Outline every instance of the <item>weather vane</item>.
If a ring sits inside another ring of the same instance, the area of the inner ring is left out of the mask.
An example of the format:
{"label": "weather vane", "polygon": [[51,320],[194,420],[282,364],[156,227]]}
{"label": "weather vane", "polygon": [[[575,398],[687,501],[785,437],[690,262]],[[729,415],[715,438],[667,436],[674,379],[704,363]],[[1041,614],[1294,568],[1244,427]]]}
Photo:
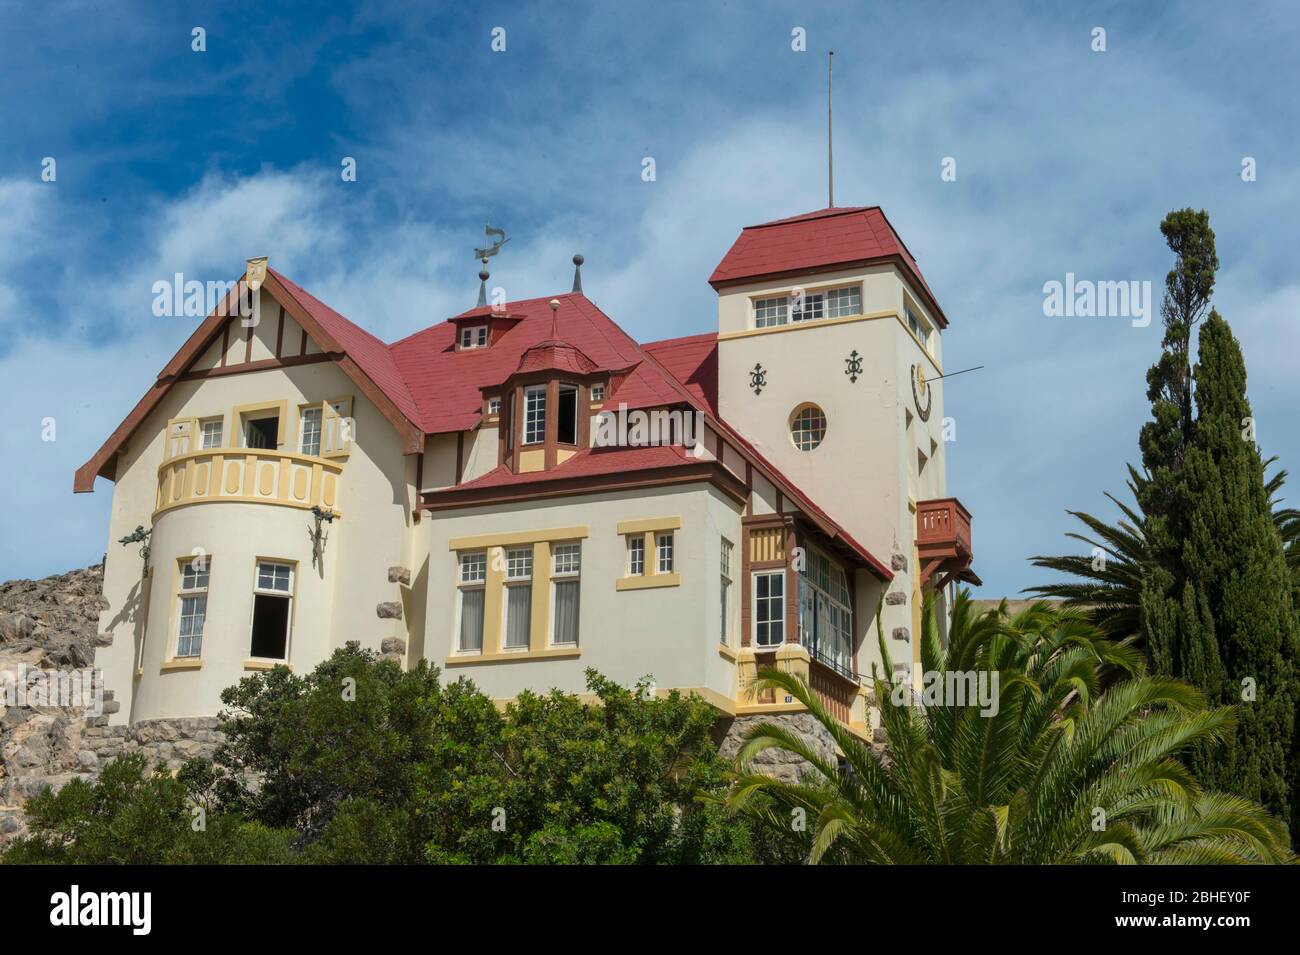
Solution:
{"label": "weather vane", "polygon": [[495,243],[484,248],[476,248],[475,257],[481,260],[485,268],[490,258],[496,255],[504,244],[509,241],[503,229],[494,228],[488,223],[485,227],[485,235],[490,239],[494,237],[498,239]]}
{"label": "weather vane", "polygon": [[485,235],[489,240],[495,237],[498,241],[485,247],[475,249],[475,257],[482,262],[483,268],[479,274],[481,284],[478,302],[479,307],[487,306],[486,281],[490,277],[487,267],[490,258],[496,255],[504,244],[509,241],[503,229],[495,228],[489,224],[485,224]]}

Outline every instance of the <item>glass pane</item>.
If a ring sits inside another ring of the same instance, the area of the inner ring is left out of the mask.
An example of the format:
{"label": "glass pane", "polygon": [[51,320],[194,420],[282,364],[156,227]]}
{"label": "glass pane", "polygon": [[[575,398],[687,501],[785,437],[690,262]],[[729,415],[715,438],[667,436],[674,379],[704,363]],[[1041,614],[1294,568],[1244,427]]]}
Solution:
{"label": "glass pane", "polygon": [[463,651],[482,651],[484,603],[485,590],[476,588],[460,590],[461,610],[459,649]]}
{"label": "glass pane", "polygon": [[507,586],[507,621],[505,646],[512,649],[528,648],[530,640],[531,584]]}
{"label": "glass pane", "polygon": [[580,585],[577,580],[560,581],[555,584],[555,614],[553,628],[553,643],[558,644],[576,644],[578,640],[578,621]]}

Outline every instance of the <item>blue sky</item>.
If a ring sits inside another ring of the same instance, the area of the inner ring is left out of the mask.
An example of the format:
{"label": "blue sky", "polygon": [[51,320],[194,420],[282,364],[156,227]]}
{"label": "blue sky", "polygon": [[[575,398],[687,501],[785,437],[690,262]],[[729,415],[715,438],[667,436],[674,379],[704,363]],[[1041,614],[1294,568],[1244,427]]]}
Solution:
{"label": "blue sky", "polygon": [[[505,225],[514,238],[492,269],[511,299],[567,289],[573,252],[584,252],[587,294],[642,341],[713,329],[716,317],[707,275],[743,225],[824,206],[824,50],[836,49],[836,201],[882,206],[913,252],[952,322],[944,341],[946,368],[986,367],[944,383],[958,438],[950,447],[949,487],[973,511],[981,596],[1011,594],[1044,578],[1024,558],[1068,549],[1066,507],[1108,512],[1101,492],[1120,489],[1146,412],[1144,372],[1159,350],[1159,317],[1143,330],[1122,319],[1044,318],[1042,284],[1065,277],[1161,282],[1171,260],[1156,227],[1171,207],[1208,209],[1222,260],[1216,303],[1243,342],[1261,446],[1294,470],[1300,463],[1300,430],[1293,424],[1300,282],[1295,273],[1300,15],[1286,5],[809,3],[499,4],[226,4],[49,2],[0,6],[0,389],[10,410],[0,431],[0,579],[45,575],[98,561],[106,546],[112,485],[74,497],[71,476],[109,434],[193,327],[193,320],[153,317],[151,284],[174,273],[230,280],[255,253],[389,341],[472,305],[483,221]],[[191,52],[193,27],[207,29],[207,53]],[[791,51],[792,28],[807,30],[808,53]],[[357,159],[357,182],[341,181],[342,157]],[[957,159],[957,181],[940,180],[942,157]],[[41,182],[42,158],[56,158],[57,181]],[[1258,180],[1241,181],[1242,157],[1256,159]],[[641,181],[641,159],[655,157],[657,181]],[[506,29],[506,52],[490,50],[492,28]],[[1106,29],[1106,52],[1091,50],[1092,28]],[[42,441],[42,421],[53,417],[57,440]]]}

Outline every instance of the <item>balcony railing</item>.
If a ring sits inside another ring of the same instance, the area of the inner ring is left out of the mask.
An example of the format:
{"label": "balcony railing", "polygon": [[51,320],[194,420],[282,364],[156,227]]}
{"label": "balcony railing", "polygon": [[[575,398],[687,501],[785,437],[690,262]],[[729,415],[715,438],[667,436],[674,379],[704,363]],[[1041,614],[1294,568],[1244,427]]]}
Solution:
{"label": "balcony railing", "polygon": [[929,550],[951,549],[954,556],[972,554],[971,515],[956,497],[917,502],[917,546],[924,553]]}
{"label": "balcony railing", "polygon": [[339,513],[339,483],[342,467],[340,463],[316,457],[276,451],[238,448],[211,448],[179,455],[164,462],[159,469],[155,517],[168,510],[192,504],[221,502],[260,503],[307,509],[317,506]]}

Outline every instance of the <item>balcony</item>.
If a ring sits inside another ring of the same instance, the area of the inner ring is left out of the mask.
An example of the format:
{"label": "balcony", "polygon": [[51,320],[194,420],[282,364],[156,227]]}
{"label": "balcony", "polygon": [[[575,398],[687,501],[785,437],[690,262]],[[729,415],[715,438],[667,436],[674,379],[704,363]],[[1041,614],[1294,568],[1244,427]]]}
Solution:
{"label": "balcony", "polygon": [[941,589],[954,578],[978,584],[979,579],[970,568],[973,558],[972,544],[971,515],[956,497],[917,502],[917,514],[916,544],[920,563],[920,580],[923,587],[938,575],[936,589]]}
{"label": "balcony", "polygon": [[155,518],[168,510],[192,504],[225,502],[270,504],[303,509],[319,506],[339,513],[338,496],[342,464],[317,457],[276,451],[239,448],[210,448],[201,451],[185,453],[169,459],[159,466]]}

